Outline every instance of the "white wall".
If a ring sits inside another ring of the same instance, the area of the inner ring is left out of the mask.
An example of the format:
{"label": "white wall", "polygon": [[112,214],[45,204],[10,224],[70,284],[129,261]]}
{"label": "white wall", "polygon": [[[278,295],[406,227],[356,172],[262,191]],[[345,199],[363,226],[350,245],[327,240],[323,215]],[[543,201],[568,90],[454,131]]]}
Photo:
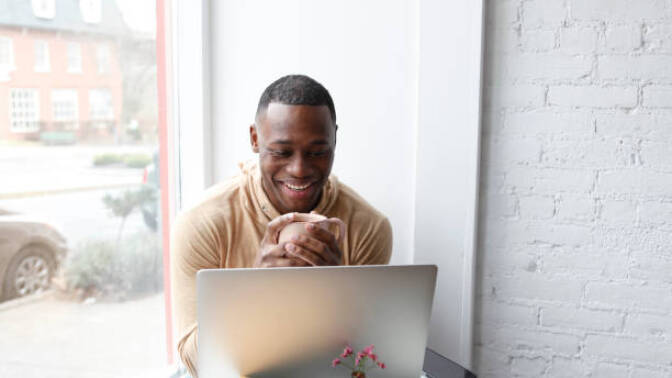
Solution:
{"label": "white wall", "polygon": [[313,77],[328,88],[335,102],[339,127],[334,172],[341,181],[354,188],[376,207],[389,217],[394,229],[394,251],[391,263],[412,263],[413,239],[413,196],[416,120],[417,74],[417,2],[404,0],[352,1],[212,1],[213,68],[212,85],[214,140],[214,172],[216,182],[236,173],[238,161],[257,157],[250,151],[248,127],[253,121],[259,96],[268,84],[285,74],[302,73]]}
{"label": "white wall", "polygon": [[478,377],[584,377],[672,377],[672,124],[672,5],[669,1],[577,0],[487,1],[486,110],[484,114],[479,270],[479,298],[476,346]]}

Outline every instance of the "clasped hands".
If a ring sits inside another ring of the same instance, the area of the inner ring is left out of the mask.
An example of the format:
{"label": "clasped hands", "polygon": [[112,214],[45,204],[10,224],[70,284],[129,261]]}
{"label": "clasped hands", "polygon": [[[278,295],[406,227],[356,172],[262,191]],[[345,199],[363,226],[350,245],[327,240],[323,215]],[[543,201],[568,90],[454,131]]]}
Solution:
{"label": "clasped hands", "polygon": [[255,268],[282,267],[295,267],[341,265],[342,252],[335,237],[331,232],[311,223],[304,224],[308,234],[302,235],[294,235],[290,241],[279,243],[278,239],[280,233],[285,226],[295,221],[295,213],[289,213],[280,216],[269,222],[260,246],[260,250],[254,264]]}

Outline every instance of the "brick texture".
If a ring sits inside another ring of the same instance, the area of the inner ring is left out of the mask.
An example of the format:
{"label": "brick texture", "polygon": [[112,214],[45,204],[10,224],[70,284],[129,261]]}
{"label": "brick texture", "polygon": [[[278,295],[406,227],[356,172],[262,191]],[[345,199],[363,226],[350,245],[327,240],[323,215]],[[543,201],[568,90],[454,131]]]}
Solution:
{"label": "brick texture", "polygon": [[477,272],[474,370],[483,377],[672,377],[672,0],[485,0],[486,12],[479,238]]}

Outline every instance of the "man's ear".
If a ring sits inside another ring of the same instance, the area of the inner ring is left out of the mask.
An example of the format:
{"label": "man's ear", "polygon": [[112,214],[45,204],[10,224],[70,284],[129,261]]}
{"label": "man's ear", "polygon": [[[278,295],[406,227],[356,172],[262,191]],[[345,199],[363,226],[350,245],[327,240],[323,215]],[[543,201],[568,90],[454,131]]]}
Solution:
{"label": "man's ear", "polygon": [[258,136],[255,123],[249,126],[250,137],[250,141],[252,149],[254,153],[258,153],[259,151],[258,140]]}
{"label": "man's ear", "polygon": [[337,124],[333,125],[335,126],[334,135],[334,146],[336,145],[337,137],[338,126]]}

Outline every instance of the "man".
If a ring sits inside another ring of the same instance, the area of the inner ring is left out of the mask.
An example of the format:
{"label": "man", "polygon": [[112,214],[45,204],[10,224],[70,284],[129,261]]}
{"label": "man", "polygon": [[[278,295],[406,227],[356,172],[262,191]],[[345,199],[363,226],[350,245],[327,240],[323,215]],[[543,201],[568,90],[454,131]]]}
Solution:
{"label": "man", "polygon": [[[178,350],[181,358],[193,376],[197,376],[196,272],[201,269],[222,268],[384,264],[389,262],[392,246],[392,231],[388,220],[352,190],[330,175],[334,157],[337,130],[335,109],[331,96],[321,84],[304,75],[290,75],[278,79],[265,90],[260,99],[254,124],[250,126],[250,140],[253,151],[259,155],[258,163],[243,164],[239,175],[208,190],[201,203],[179,215],[173,230],[171,248],[173,293],[178,331]],[[295,213],[313,212],[342,220],[346,225],[346,235],[340,246],[331,232],[307,225],[308,236],[300,236],[282,244],[278,243],[278,235],[284,226],[292,222]]]}

